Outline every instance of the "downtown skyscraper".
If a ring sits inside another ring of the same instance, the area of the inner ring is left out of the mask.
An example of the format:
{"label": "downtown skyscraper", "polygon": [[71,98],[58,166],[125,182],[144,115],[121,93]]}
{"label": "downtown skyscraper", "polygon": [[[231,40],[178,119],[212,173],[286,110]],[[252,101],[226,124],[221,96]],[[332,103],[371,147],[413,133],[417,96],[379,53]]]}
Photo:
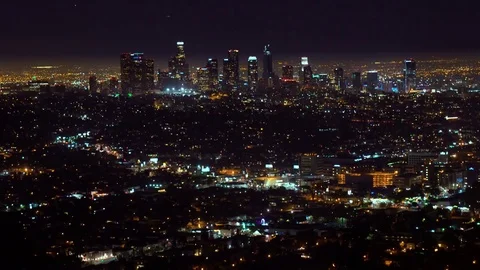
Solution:
{"label": "downtown skyscraper", "polygon": [[307,66],[309,66],[309,62],[308,57],[304,57],[306,56],[302,57],[301,56],[300,65],[300,69],[298,71],[298,77],[299,81],[303,81],[303,76],[304,68]]}
{"label": "downtown skyscraper", "polygon": [[121,86],[123,95],[129,94],[140,93],[145,92],[154,88],[154,78],[155,74],[154,65],[154,61],[150,59],[146,59],[143,53],[125,53],[120,56],[121,80]]}
{"label": "downtown skyscraper", "polygon": [[256,56],[250,56],[248,59],[248,67],[247,71],[248,83],[248,87],[251,89],[255,89],[257,88],[258,80],[258,61]]}
{"label": "downtown skyscraper", "polygon": [[240,50],[232,49],[228,51],[228,57],[224,59],[223,64],[223,83],[226,88],[231,90],[232,89],[236,89],[236,88],[239,84],[239,51]]}
{"label": "downtown skyscraper", "polygon": [[217,90],[218,88],[219,81],[218,76],[218,60],[213,58],[208,58],[207,63],[205,67],[197,68],[196,77],[196,83],[198,87],[198,89],[202,91]]}
{"label": "downtown skyscraper", "polygon": [[272,53],[270,47],[270,45],[269,44],[264,47],[263,62],[263,74],[262,78],[266,81],[273,78],[274,77],[273,64],[273,58]]}
{"label": "downtown skyscraper", "polygon": [[352,73],[352,79],[351,77],[352,83],[352,85],[353,89],[358,90],[362,90],[362,86],[361,73],[359,72],[356,72]]}
{"label": "downtown skyscraper", "polygon": [[310,85],[312,83],[313,79],[313,73],[312,69],[310,65],[308,65],[303,68],[303,84],[306,85]]}
{"label": "downtown skyscraper", "polygon": [[343,68],[339,67],[338,67],[334,69],[334,76],[335,86],[336,90],[343,90],[345,89],[345,85],[344,72]]}
{"label": "downtown skyscraper", "polygon": [[168,64],[169,72],[170,77],[173,78],[177,79],[181,81],[189,81],[190,77],[189,66],[186,60],[186,55],[184,47],[185,43],[183,41],[179,41],[178,43],[177,41],[177,52],[175,56],[171,58]]}
{"label": "downtown skyscraper", "polygon": [[207,91],[211,89],[210,76],[209,69],[206,67],[200,67],[202,68],[197,68],[197,75],[196,73],[197,83],[198,89],[202,91]]}
{"label": "downtown skyscraper", "polygon": [[379,76],[378,71],[374,70],[367,72],[367,90],[376,90],[379,86]]}
{"label": "downtown skyscraper", "polygon": [[218,87],[219,83],[218,63],[218,60],[213,58],[209,58],[207,61],[206,69],[207,68],[208,70],[210,89],[215,89]]}
{"label": "downtown skyscraper", "polygon": [[404,62],[403,75],[404,73],[404,90],[405,92],[409,92],[411,90],[415,90],[416,88],[416,61],[412,59],[406,59]]}

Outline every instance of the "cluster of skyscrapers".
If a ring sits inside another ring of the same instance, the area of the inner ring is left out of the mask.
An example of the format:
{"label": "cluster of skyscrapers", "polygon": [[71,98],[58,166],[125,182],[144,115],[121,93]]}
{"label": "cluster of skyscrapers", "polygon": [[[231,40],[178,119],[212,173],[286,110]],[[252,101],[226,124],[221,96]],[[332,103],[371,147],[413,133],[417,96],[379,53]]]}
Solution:
{"label": "cluster of skyscrapers", "polygon": [[121,75],[120,74],[122,94],[126,94],[139,93],[147,91],[154,88],[154,75],[155,77],[154,60],[145,58],[143,53],[125,53],[121,55],[120,59]]}
{"label": "cluster of skyscrapers", "polygon": [[[158,89],[187,87],[192,88],[194,83],[198,90],[205,91],[222,89],[227,90],[234,90],[240,88],[256,89],[260,86],[264,88],[274,88],[299,83],[306,87],[312,86],[331,87],[337,90],[342,91],[348,88],[359,91],[363,89],[370,90],[379,89],[379,75],[377,71],[369,71],[364,75],[360,72],[353,72],[348,84],[342,67],[338,67],[333,70],[333,78],[326,74],[315,74],[309,63],[308,57],[301,57],[297,79],[295,74],[293,65],[283,65],[281,77],[275,74],[273,62],[273,55],[269,44],[263,47],[263,64],[261,78],[259,74],[259,62],[257,56],[249,56],[247,62],[247,69],[246,80],[241,78],[240,69],[240,54],[238,49],[228,49],[227,57],[223,59],[223,73],[219,74],[218,58],[209,58],[205,66],[196,69],[196,73],[191,77],[189,65],[186,59],[185,43],[180,40],[177,44],[177,51],[175,56],[171,57],[168,63],[168,71],[157,71],[157,85],[154,84],[154,64],[153,60],[145,58],[143,53],[126,53],[121,55],[121,89],[124,94],[143,92],[156,88]],[[412,59],[404,60],[403,81],[390,81],[384,83],[393,91],[399,92],[402,90],[406,92],[416,89],[416,62]],[[90,82],[91,88],[96,86],[94,82]]]}
{"label": "cluster of skyscrapers", "polygon": [[209,58],[206,66],[197,69],[196,79],[199,90],[215,90],[221,88],[228,90],[238,89],[240,87],[247,87],[251,89],[254,89],[258,87],[259,83],[263,83],[266,86],[273,86],[274,82],[277,78],[274,72],[272,54],[270,49],[270,45],[266,45],[264,49],[263,68],[263,72],[261,77],[259,77],[259,67],[258,58],[255,56],[249,56],[247,63],[247,79],[244,83],[241,78],[240,73],[240,67],[239,50],[235,49],[228,50],[227,57],[223,59],[223,73],[221,76],[218,72],[218,59]]}

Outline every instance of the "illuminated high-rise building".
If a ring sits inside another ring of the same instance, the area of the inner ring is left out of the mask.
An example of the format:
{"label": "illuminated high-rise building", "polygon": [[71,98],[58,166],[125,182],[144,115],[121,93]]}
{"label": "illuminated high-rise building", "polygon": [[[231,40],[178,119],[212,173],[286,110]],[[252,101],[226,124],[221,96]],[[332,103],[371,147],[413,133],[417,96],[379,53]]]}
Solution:
{"label": "illuminated high-rise building", "polygon": [[172,78],[176,78],[178,72],[177,71],[176,59],[175,57],[171,57],[168,62],[168,69],[169,77]]}
{"label": "illuminated high-rise building", "polygon": [[416,86],[416,61],[412,59],[406,59],[404,62],[404,67],[403,71],[404,75],[404,80],[405,92],[409,92],[411,90],[415,90]]}
{"label": "illuminated high-rise building", "polygon": [[222,86],[229,88],[228,87],[230,83],[231,79],[231,78],[233,75],[231,70],[231,66],[230,61],[228,58],[224,58],[223,61],[223,67],[222,82]]}
{"label": "illuminated high-rise building", "polygon": [[367,74],[367,89],[370,90],[374,90],[378,88],[379,80],[379,78],[378,71],[368,71]]}
{"label": "illuminated high-rise building", "polygon": [[301,57],[301,66],[303,71],[303,67],[308,66],[309,64],[309,62],[308,57]]}
{"label": "illuminated high-rise building", "polygon": [[145,59],[143,66],[142,77],[142,89],[147,90],[152,90],[155,88],[154,81],[155,75],[154,60],[150,59]]}
{"label": "illuminated high-rise building", "polygon": [[135,71],[134,70],[134,66],[132,56],[133,58],[133,54],[127,53],[125,53],[120,55],[121,76],[120,74],[121,86],[122,92],[125,94],[129,92],[133,87],[133,80],[135,76],[134,75]]}
{"label": "illuminated high-rise building", "polygon": [[180,41],[178,42],[177,43],[177,47],[176,62],[178,73],[180,80],[184,81],[188,81],[190,76],[189,71],[189,66],[187,62],[186,61],[186,56],[184,48],[184,42]]}
{"label": "illuminated high-rise building", "polygon": [[217,59],[209,58],[207,61],[207,66],[209,76],[209,80],[210,88],[212,89],[216,89],[218,86],[219,82],[218,65],[218,61]]}
{"label": "illuminated high-rise building", "polygon": [[294,74],[293,73],[293,66],[291,65],[286,65],[282,67],[282,80],[285,81],[292,81],[293,79]]}
{"label": "illuminated high-rise building", "polygon": [[200,91],[206,91],[210,90],[211,85],[210,82],[210,73],[208,68],[207,67],[203,67],[201,68],[197,68],[197,85]]}
{"label": "illuminated high-rise building", "polygon": [[224,84],[227,88],[232,89],[237,87],[239,83],[239,51],[234,49],[232,49],[228,51],[228,58],[224,59],[223,73],[223,78]]}
{"label": "illuminated high-rise building", "polygon": [[257,88],[258,80],[258,61],[256,56],[250,56],[248,59],[248,68],[247,72],[248,82],[248,87],[251,89],[255,89]]}
{"label": "illuminated high-rise building", "polygon": [[306,85],[311,84],[313,80],[313,72],[311,66],[307,65],[309,66],[305,66],[303,70],[303,83]]}
{"label": "illuminated high-rise building", "polygon": [[345,85],[344,72],[343,68],[339,67],[338,67],[334,69],[334,73],[335,87],[337,90],[341,90],[345,89]]}
{"label": "illuminated high-rise building", "polygon": [[271,52],[270,45],[269,44],[264,47],[263,64],[263,76],[262,76],[264,80],[267,80],[274,77],[273,64],[273,57]]}
{"label": "illuminated high-rise building", "polygon": [[176,57],[179,62],[186,62],[186,56],[184,46],[185,45],[183,41],[178,41],[177,44],[177,52]]}
{"label": "illuminated high-rise building", "polygon": [[303,80],[303,72],[305,67],[309,65],[309,62],[308,57],[301,57],[300,64],[300,68],[298,72],[298,76],[300,82],[301,81]]}
{"label": "illuminated high-rise building", "polygon": [[171,58],[170,59],[168,63],[169,73],[171,77],[182,81],[189,81],[190,77],[189,66],[186,60],[186,55],[184,47],[185,43],[183,41],[179,41],[178,43],[177,41],[177,51],[175,56]]}
{"label": "illuminated high-rise building", "polygon": [[143,53],[125,53],[121,55],[120,63],[121,69],[121,86],[123,94],[144,92],[148,90],[153,89],[154,83],[154,61],[150,59],[146,59]]}
{"label": "illuminated high-rise building", "polygon": [[360,72],[356,72],[352,73],[352,85],[353,89],[357,90],[361,90],[362,89],[362,85],[361,74]]}
{"label": "illuminated high-rise building", "polygon": [[97,92],[98,88],[98,84],[97,79],[95,75],[91,75],[89,78],[89,91],[92,93]]}

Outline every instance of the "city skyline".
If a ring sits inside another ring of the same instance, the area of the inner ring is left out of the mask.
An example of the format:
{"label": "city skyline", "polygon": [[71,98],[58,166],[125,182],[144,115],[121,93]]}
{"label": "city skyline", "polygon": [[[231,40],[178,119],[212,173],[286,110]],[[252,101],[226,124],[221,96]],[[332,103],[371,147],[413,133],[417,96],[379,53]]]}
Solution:
{"label": "city skyline", "polygon": [[[394,61],[402,64],[405,59],[412,58],[420,62],[425,61],[453,59],[467,60],[476,59],[480,60],[480,53],[472,52],[463,52],[421,53],[417,52],[409,53],[376,53],[360,54],[338,53],[327,54],[317,53],[299,53],[285,54],[278,52],[275,46],[275,53],[274,66],[279,62],[294,65],[300,64],[301,58],[306,56],[312,65],[335,64],[341,65],[355,63],[365,64],[377,62]],[[168,51],[164,55],[160,55],[147,51],[136,50],[128,51],[113,52],[101,58],[77,57],[64,57],[60,58],[40,57],[25,58],[21,57],[13,58],[4,58],[0,63],[0,70],[18,70],[38,66],[79,66],[87,68],[118,66],[118,55],[125,53],[143,53],[147,55],[155,61],[155,68],[168,70],[168,61],[171,56],[175,54],[175,48],[176,40],[172,40]],[[191,43],[185,42],[188,48],[188,58],[191,68],[201,67],[205,65],[205,61],[210,58],[223,60],[229,48],[212,53],[195,54],[190,51]],[[239,48],[240,56],[240,66],[247,66],[248,56],[256,56],[261,60],[263,56],[263,46],[265,45],[260,44],[256,51],[250,53]]]}

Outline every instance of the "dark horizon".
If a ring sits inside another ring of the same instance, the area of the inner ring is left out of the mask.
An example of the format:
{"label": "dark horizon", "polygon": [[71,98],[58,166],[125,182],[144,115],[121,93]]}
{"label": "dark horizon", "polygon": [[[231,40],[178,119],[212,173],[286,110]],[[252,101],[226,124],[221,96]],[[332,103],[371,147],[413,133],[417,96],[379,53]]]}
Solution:
{"label": "dark horizon", "polygon": [[139,51],[155,57],[167,58],[175,53],[175,41],[185,40],[187,53],[194,59],[198,56],[211,55],[220,59],[228,49],[236,48],[248,55],[261,55],[263,46],[268,43],[272,44],[272,52],[277,55],[307,55],[309,51],[324,54],[336,54],[347,53],[365,55],[388,51],[405,53],[407,57],[409,52],[429,53],[442,52],[479,52],[480,36],[472,34],[477,31],[476,12],[480,4],[474,3],[465,4],[461,1],[445,3],[407,0],[401,1],[343,1],[339,3],[333,0],[317,1],[300,1],[296,3],[265,1],[259,2],[247,0],[240,5],[236,2],[212,0],[208,1],[186,1],[162,3],[150,0],[128,1],[60,0],[42,1],[25,0],[21,1],[7,1],[2,7],[4,12],[0,19],[0,23],[7,26],[2,31],[2,42],[0,46],[0,56],[4,59],[27,59],[97,58],[116,59],[121,52]]}

